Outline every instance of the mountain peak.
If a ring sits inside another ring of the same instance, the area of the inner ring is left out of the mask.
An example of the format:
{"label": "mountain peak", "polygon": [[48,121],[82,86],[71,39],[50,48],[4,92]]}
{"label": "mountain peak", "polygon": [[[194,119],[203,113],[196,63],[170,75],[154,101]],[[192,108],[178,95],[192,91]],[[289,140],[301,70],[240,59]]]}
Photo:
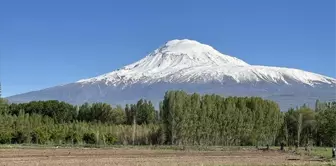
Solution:
{"label": "mountain peak", "polygon": [[203,44],[195,40],[183,39],[174,39],[172,40],[171,40],[165,43],[164,47],[172,49],[175,48],[185,49],[198,47],[202,47],[206,46],[210,47],[210,46]]}
{"label": "mountain peak", "polygon": [[244,66],[249,65],[241,60],[237,58],[227,55],[225,55],[216,50],[212,47],[194,40],[184,39],[175,39],[167,42],[162,46],[154,51],[148,56],[157,56],[157,58],[164,58],[164,60],[171,60],[183,58],[182,60],[186,63],[192,63],[193,66],[215,65],[215,66],[228,65],[233,65]]}
{"label": "mountain peak", "polygon": [[248,66],[250,65],[241,60],[231,56],[225,55],[219,52],[212,47],[208,45],[200,43],[196,41],[187,39],[179,40],[175,39],[167,42],[162,46],[155,50],[151,53],[142,59],[132,64],[126,66],[122,69],[131,70],[143,73],[155,73],[160,72],[164,73],[168,71],[178,71],[184,69],[196,67],[217,66]]}
{"label": "mountain peak", "polygon": [[149,84],[157,82],[185,83],[198,82],[208,82],[215,81],[223,83],[233,81],[237,83],[250,82],[263,82],[279,84],[291,84],[295,83],[311,85],[311,86],[323,83],[335,85],[336,81],[335,79],[316,74],[295,69],[250,65],[240,59],[227,55],[221,53],[212,47],[194,40],[183,39],[179,40],[175,39],[169,41],[140,60],[115,71],[92,78],[80,80],[77,82],[84,83],[93,83],[101,81],[105,82],[107,84],[111,84],[116,86],[121,85],[131,85],[137,83],[142,83]]}
{"label": "mountain peak", "polygon": [[198,42],[199,41],[188,39],[172,39],[174,40],[167,41],[165,45],[175,45],[185,43],[189,43],[202,44]]}
{"label": "mountain peak", "polygon": [[215,49],[208,45],[200,43],[200,42],[194,40],[184,39],[175,39],[167,42],[163,46],[158,49],[159,52],[164,53],[173,53],[181,55],[189,54],[193,54],[199,52],[217,52]]}

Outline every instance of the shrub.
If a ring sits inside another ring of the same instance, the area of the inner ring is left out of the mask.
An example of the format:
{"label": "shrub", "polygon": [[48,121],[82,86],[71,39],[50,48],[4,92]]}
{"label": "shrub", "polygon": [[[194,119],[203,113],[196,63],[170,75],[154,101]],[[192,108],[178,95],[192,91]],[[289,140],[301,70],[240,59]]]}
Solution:
{"label": "shrub", "polygon": [[66,136],[65,138],[66,142],[74,144],[78,144],[81,140],[80,136],[77,132],[71,131],[69,131]]}
{"label": "shrub", "polygon": [[83,141],[87,144],[96,144],[97,142],[96,137],[94,133],[84,133],[83,137]]}
{"label": "shrub", "polygon": [[0,132],[0,144],[7,144],[11,143],[12,135],[10,132],[8,132],[2,131],[4,132]]}
{"label": "shrub", "polygon": [[38,128],[34,130],[30,135],[31,135],[32,143],[39,144],[46,144],[49,140],[50,142],[50,135],[45,129],[41,128]]}
{"label": "shrub", "polygon": [[117,141],[117,137],[110,133],[108,133],[104,135],[105,139],[105,143],[109,145],[112,145],[116,143]]}
{"label": "shrub", "polygon": [[18,131],[12,134],[12,141],[10,142],[17,144],[21,144],[27,142],[29,142],[29,133],[26,133],[22,131]]}

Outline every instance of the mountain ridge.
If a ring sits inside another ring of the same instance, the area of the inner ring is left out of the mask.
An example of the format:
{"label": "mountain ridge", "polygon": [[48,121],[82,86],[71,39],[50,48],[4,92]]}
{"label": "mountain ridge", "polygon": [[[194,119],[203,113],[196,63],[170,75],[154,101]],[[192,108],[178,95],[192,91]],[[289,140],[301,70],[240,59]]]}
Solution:
{"label": "mountain ridge", "polygon": [[314,105],[316,99],[323,101],[336,101],[336,79],[318,74],[297,69],[280,67],[275,67],[255,65],[251,65],[235,57],[223,54],[208,45],[192,40],[184,39],[182,40],[172,40],[167,42],[140,60],[108,73],[87,79],[82,79],[76,82],[8,97],[11,102],[27,102],[35,100],[58,100],[68,102],[72,104],[81,104],[85,102],[106,102],[114,105],[119,104],[133,103],[141,98],[152,100],[156,106],[162,98],[164,93],[169,90],[183,90],[189,93],[197,92],[203,94],[213,93],[225,96],[258,96],[278,102],[282,110],[286,110],[291,107],[295,107],[302,104]]}

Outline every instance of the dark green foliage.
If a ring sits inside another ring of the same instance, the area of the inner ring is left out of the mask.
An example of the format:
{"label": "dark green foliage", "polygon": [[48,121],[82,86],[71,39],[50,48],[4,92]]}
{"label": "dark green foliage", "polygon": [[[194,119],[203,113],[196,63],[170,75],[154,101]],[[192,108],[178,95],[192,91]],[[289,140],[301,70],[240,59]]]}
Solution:
{"label": "dark green foliage", "polygon": [[9,113],[13,115],[18,115],[21,110],[24,110],[25,113],[32,114],[40,114],[46,116],[52,117],[55,121],[60,123],[63,122],[70,122],[78,117],[74,116],[76,115],[76,107],[64,102],[60,102],[55,100],[51,100],[49,101],[35,101],[27,103],[17,104],[11,104],[8,108]]}
{"label": "dark green foliage", "polygon": [[336,144],[336,102],[332,102],[334,103],[328,103],[324,108],[324,109],[319,110],[319,111],[316,117],[317,124],[316,125],[316,144],[319,145],[323,146],[324,145],[331,146],[335,146]]}
{"label": "dark green foliage", "polygon": [[124,111],[121,106],[117,106],[116,108],[112,108],[109,104],[103,103],[94,103],[91,105],[87,103],[80,106],[73,106],[64,102],[61,102],[52,100],[50,101],[35,101],[27,103],[17,104],[12,104],[8,106],[8,113],[12,115],[19,115],[19,113],[23,111],[24,113],[33,114],[39,114],[45,116],[51,117],[55,122],[60,123],[66,123],[75,121],[98,122],[114,124],[124,124],[126,120],[126,116]]}
{"label": "dark green foliage", "polygon": [[136,105],[136,118],[137,124],[149,124],[154,123],[155,119],[155,109],[151,102],[146,100],[141,100],[143,99],[139,100],[137,104]]}
{"label": "dark green foliage", "polygon": [[156,117],[156,112],[154,107],[152,103],[151,102],[146,100],[140,99],[137,103],[137,104],[126,105],[125,109],[126,119],[126,124],[130,124],[129,125],[133,124],[134,118],[135,118],[137,124],[151,124],[156,122],[158,117],[157,115]]}
{"label": "dark green foliage", "polygon": [[111,123],[113,122],[112,117],[112,107],[109,105],[105,103],[93,103],[91,107],[90,117],[89,121],[99,121],[103,123]]}
{"label": "dark green foliage", "polygon": [[91,113],[92,115],[91,110],[91,105],[87,104],[89,103],[85,103],[79,107],[79,111],[77,119],[81,121],[85,121],[88,122],[92,120]]}
{"label": "dark green foliage", "polygon": [[117,141],[117,137],[115,136],[111,133],[106,133],[108,134],[105,134],[104,138],[105,136],[105,143],[108,145],[114,145]]}
{"label": "dark green foliage", "polygon": [[0,131],[0,144],[7,144],[11,143],[12,138],[12,134],[8,131]]}
{"label": "dark green foliage", "polygon": [[126,124],[131,125],[133,122],[133,116],[134,116],[132,111],[129,105],[127,103],[125,107],[126,120]]}
{"label": "dark green foliage", "polygon": [[87,144],[96,144],[97,142],[96,135],[93,133],[84,133],[83,137],[83,141]]}
{"label": "dark green foliage", "polygon": [[12,134],[12,138],[11,143],[17,144],[21,144],[26,142],[30,142],[30,136],[28,132],[21,131],[17,131]]}

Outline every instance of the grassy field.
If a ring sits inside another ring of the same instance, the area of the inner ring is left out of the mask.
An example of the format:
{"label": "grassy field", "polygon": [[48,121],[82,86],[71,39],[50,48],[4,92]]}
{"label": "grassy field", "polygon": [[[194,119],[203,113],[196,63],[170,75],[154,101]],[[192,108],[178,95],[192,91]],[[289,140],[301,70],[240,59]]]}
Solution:
{"label": "grassy field", "polygon": [[331,160],[329,156],[331,155],[330,148],[313,148],[310,154],[304,153],[304,149],[299,148],[299,152],[288,151],[286,152],[279,152],[277,147],[271,147],[270,151],[258,150],[254,147],[190,147],[168,146],[125,146],[101,147],[97,148],[91,147],[90,148],[65,146],[60,147],[48,146],[20,145],[2,145],[0,148],[0,165],[12,166],[29,165],[78,165],[96,166],[105,165],[146,165],[150,166],[155,165],[238,165],[336,165],[335,161]]}
{"label": "grassy field", "polygon": [[330,147],[314,147],[309,151],[311,152],[307,152],[302,148],[300,148],[300,153],[302,153],[306,155],[310,155],[310,156],[322,158],[327,159],[332,159],[332,151],[331,153],[332,148]]}

